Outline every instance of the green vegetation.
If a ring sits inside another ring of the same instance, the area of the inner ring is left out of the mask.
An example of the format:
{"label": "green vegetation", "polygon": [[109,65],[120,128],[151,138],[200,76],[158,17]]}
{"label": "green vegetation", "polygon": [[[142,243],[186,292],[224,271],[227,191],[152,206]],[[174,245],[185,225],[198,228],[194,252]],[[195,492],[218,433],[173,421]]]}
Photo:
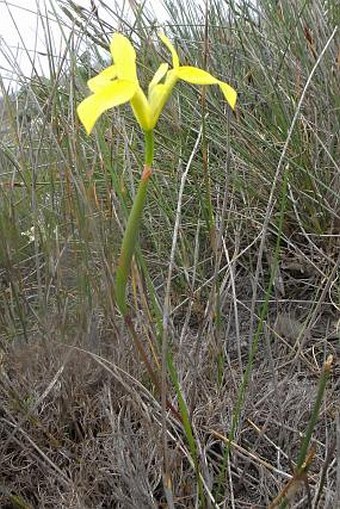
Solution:
{"label": "green vegetation", "polygon": [[[337,367],[331,360],[339,355],[340,107],[340,12],[337,0],[262,0],[258,2],[210,0],[201,8],[194,1],[164,0],[168,20],[160,25],[154,13],[134,1],[130,17],[106,1],[88,10],[63,0],[44,22],[50,77],[18,75],[18,91],[10,92],[6,81],[1,81],[0,132],[0,407],[0,506],[8,508],[127,508],[188,507],[213,508],[340,507],[340,481],[337,469],[339,427]],[[87,80],[111,63],[108,46],[115,28],[134,41],[138,57],[139,79],[145,90],[160,62],[172,62],[157,35],[161,28],[178,49],[181,64],[196,66],[231,84],[239,94],[235,113],[227,106],[218,87],[193,87],[185,82],[178,83],[155,128],[154,165],[127,287],[129,316],[121,317],[115,281],[122,240],[143,168],[143,136],[127,104],[102,114],[89,138],[76,115],[76,107],[88,95]],[[57,23],[64,35],[65,52],[56,58],[51,23]]]}

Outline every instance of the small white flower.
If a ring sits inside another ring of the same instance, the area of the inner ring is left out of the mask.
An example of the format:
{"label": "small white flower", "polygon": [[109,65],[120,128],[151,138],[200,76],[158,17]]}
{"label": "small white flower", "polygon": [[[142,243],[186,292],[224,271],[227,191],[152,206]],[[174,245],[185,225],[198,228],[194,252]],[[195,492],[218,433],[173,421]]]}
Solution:
{"label": "small white flower", "polygon": [[34,242],[35,238],[35,228],[33,225],[30,229],[25,231],[21,232],[21,236],[29,237],[28,238],[29,242]]}

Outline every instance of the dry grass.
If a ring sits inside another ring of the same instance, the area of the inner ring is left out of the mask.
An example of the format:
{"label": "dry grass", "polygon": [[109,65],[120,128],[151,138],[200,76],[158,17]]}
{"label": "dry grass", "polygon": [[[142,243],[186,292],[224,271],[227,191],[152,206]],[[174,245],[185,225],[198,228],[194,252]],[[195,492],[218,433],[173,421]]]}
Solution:
{"label": "dry grass", "polygon": [[[102,323],[97,333],[94,347],[84,349],[84,337],[78,340],[82,347],[76,347],[73,338],[48,341],[38,338],[27,344],[14,345],[3,355],[1,369],[1,475],[3,491],[0,507],[20,507],[13,496],[22,498],[22,507],[64,507],[70,508],[111,507],[133,508],[166,506],[162,484],[161,410],[156,397],[145,388],[143,371],[131,348],[130,340],[123,330],[110,332]],[[303,433],[307,425],[317,389],[322,363],[330,352],[338,356],[337,330],[330,304],[326,300],[311,324],[307,320],[314,303],[286,298],[290,309],[284,310],[288,304],[275,303],[252,373],[251,382],[242,411],[242,421],[231,449],[231,460],[224,490],[226,500],[233,500],[234,508],[267,507],[281,488],[292,476]],[[227,438],[241,377],[236,345],[237,337],[233,315],[226,308],[222,331],[226,363],[221,383],[217,384],[214,362],[215,337],[202,335],[191,327],[174,357],[182,389],[191,413],[192,425],[199,448],[202,472],[210,490],[216,482],[223,457],[223,444]],[[338,366],[333,371],[326,398],[312,442],[315,452],[308,478],[308,488],[298,492],[299,507],[308,507],[318,499],[320,507],[333,507],[336,485],[336,417],[339,397]],[[169,414],[167,423],[170,463],[176,507],[196,507],[196,483],[180,424]],[[247,300],[239,300],[239,313],[242,363],[247,363]],[[298,281],[301,294],[305,285]]]}
{"label": "dry grass", "polygon": [[[214,93],[202,100],[187,86],[170,104],[159,125],[155,171],[129,290],[134,330],[157,374],[161,372],[164,325],[174,372],[166,364],[168,413],[162,413],[161,398],[115,305],[114,273],[122,233],[140,171],[141,137],[125,109],[103,118],[92,138],[85,137],[78,124],[74,108],[85,92],[84,79],[103,63],[96,50],[113,26],[102,25],[94,12],[72,10],[76,23],[61,66],[52,59],[52,48],[45,42],[56,72],[50,80],[28,79],[15,97],[3,88],[6,131],[1,137],[0,270],[0,507],[5,509],[182,508],[274,509],[285,505],[280,495],[289,495],[291,508],[340,508],[339,337],[339,129],[338,104],[339,48],[336,3],[315,0],[294,13],[284,2],[261,1],[261,31],[248,3],[230,3],[233,25],[219,2],[213,2],[207,17],[189,1],[185,11],[178,2],[166,2],[170,19],[167,29],[180,48],[181,59],[202,65],[202,46],[209,24],[209,68],[224,79],[229,71],[240,93],[238,114],[232,118]],[[158,59],[152,16],[144,9],[133,26],[117,12],[111,12],[112,24],[140,35],[139,54],[147,75]],[[310,442],[304,471],[296,469],[301,447],[314,408],[324,364],[332,354],[334,362]],[[194,439],[194,450],[179,405],[184,398]],[[76,49],[87,30],[89,54],[80,56]],[[34,123],[26,118],[28,101],[33,101]],[[24,234],[34,226],[34,241]]]}

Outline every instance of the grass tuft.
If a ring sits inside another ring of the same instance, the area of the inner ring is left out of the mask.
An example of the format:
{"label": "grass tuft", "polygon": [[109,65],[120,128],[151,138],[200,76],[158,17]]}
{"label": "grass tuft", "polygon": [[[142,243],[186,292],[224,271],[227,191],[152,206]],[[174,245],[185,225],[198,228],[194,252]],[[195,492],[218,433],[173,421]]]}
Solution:
{"label": "grass tuft", "polygon": [[[63,0],[38,13],[47,54],[49,76],[42,76],[35,60],[31,76],[25,76],[5,42],[0,48],[6,69],[12,69],[12,82],[1,79],[0,129],[0,506],[25,508],[160,507],[281,507],[289,502],[292,507],[338,507],[340,488],[337,462],[339,437],[337,362],[330,371],[330,358],[339,355],[340,115],[339,9],[336,0],[284,1],[207,1],[204,6],[193,1],[163,0],[166,19],[161,22],[149,6],[131,1],[131,9],[103,1],[84,8],[69,0]],[[117,29],[132,39],[138,50],[141,84],[148,84],[161,59],[169,58],[156,38],[160,27],[175,44],[182,63],[195,65],[232,84],[240,94],[235,114],[223,103],[218,86],[200,90],[180,82],[157,125],[154,168],[127,290],[130,313],[128,322],[122,318],[116,297],[115,279],[121,243],[143,166],[143,137],[128,106],[104,114],[88,138],[76,116],[76,107],[87,94],[86,81],[111,61],[107,50],[112,32]],[[63,39],[61,54],[56,53],[55,26]]]}

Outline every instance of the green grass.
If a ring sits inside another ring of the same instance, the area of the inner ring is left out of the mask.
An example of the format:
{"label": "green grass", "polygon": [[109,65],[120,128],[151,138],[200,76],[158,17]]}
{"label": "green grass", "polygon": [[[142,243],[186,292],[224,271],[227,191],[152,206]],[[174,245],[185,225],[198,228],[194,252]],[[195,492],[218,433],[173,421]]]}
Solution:
{"label": "green grass", "polygon": [[[288,497],[292,507],[337,507],[340,503],[340,489],[337,471],[338,400],[337,363],[330,374],[329,356],[339,351],[340,102],[339,9],[335,0],[280,1],[238,2],[209,1],[209,11],[191,1],[163,0],[168,19],[161,27],[154,13],[142,4],[131,16],[102,2],[97,13],[77,8],[70,0],[63,0],[60,11],[51,5],[48,20],[42,11],[51,78],[17,76],[18,90],[10,93],[6,80],[1,82],[0,191],[0,396],[1,400],[0,505],[4,507],[122,507],[229,507],[234,508],[287,506]],[[116,303],[115,277],[121,242],[143,167],[143,137],[128,106],[104,114],[88,138],[76,116],[76,107],[88,93],[86,81],[109,63],[108,42],[116,26],[137,44],[142,83],[146,85],[161,61],[168,58],[156,35],[162,27],[177,47],[182,62],[203,68],[236,87],[239,95],[236,113],[230,112],[217,87],[198,88],[179,82],[156,128],[154,170],[128,286],[128,299],[133,318],[127,328]],[[64,33],[64,54],[55,59],[52,22]],[[135,346],[142,346],[154,376]]]}

